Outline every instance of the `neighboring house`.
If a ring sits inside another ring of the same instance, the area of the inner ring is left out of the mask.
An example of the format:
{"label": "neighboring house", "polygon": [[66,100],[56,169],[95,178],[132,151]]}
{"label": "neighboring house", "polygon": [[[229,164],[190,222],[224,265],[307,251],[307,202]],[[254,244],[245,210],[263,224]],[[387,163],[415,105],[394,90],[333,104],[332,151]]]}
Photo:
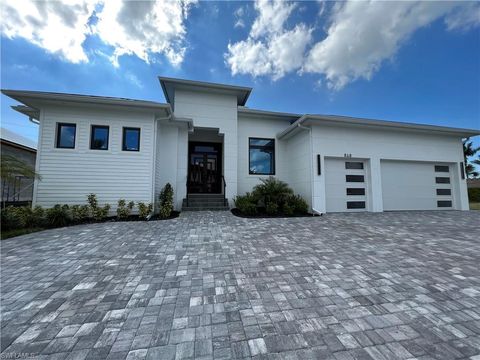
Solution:
{"label": "neighboring house", "polygon": [[302,115],[252,109],[245,106],[252,88],[160,77],[160,83],[168,104],[120,98],[3,89],[4,94],[24,104],[13,108],[39,121],[38,155],[36,167],[43,180],[35,182],[34,204],[50,207],[58,203],[77,204],[84,203],[88,193],[97,193],[100,203],[110,202],[114,211],[118,198],[147,202],[156,202],[161,188],[168,182],[174,186],[176,209],[181,208],[183,199],[192,194],[224,194],[232,207],[234,197],[251,190],[261,179],[272,175],[286,182],[299,194],[304,197],[314,212],[457,209],[468,210],[467,186],[464,173],[462,138],[478,135],[480,131],[454,128],[326,115]]}
{"label": "neighboring house", "polygon": [[[36,143],[30,140],[5,128],[0,128],[0,140],[1,154],[12,156],[35,169],[36,155]],[[26,204],[32,202],[34,183],[34,179],[18,175],[16,176],[14,181],[8,181],[5,179],[0,179],[2,190],[1,202],[8,205],[13,204]]]}

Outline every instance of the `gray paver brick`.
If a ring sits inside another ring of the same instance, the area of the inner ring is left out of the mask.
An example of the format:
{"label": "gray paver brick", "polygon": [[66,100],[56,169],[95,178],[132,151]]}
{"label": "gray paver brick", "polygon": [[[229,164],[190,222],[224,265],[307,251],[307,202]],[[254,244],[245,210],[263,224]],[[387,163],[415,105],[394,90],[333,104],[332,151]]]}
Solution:
{"label": "gray paver brick", "polygon": [[2,356],[17,352],[36,353],[39,359],[224,359],[253,357],[257,359],[374,359],[407,358],[432,359],[478,358],[480,351],[480,246],[478,240],[480,212],[429,212],[328,214],[321,217],[280,219],[242,219],[225,212],[185,213],[175,220],[142,222],[112,222],[55,229],[2,241],[1,263],[2,325]]}

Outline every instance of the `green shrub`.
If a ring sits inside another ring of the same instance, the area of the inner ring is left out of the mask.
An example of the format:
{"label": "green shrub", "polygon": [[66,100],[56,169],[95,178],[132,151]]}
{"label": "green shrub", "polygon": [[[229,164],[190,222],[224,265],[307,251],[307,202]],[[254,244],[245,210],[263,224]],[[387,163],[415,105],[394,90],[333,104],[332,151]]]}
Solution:
{"label": "green shrub", "polygon": [[295,210],[293,206],[288,203],[290,202],[286,202],[283,207],[283,213],[288,216],[292,216],[294,214]]}
{"label": "green shrub", "polygon": [[159,214],[160,218],[168,218],[171,214],[173,210],[174,206],[173,205],[173,198],[174,192],[172,186],[168,182],[163,188],[159,196],[159,202],[160,200],[159,209]]}
{"label": "green shrub", "polygon": [[275,215],[278,214],[279,208],[278,204],[273,202],[267,202],[265,209],[267,214],[271,215]]}
{"label": "green shrub", "polygon": [[138,202],[138,206],[139,214],[140,219],[146,220],[148,216],[152,213],[153,209],[153,205],[152,203],[146,204],[142,202]]}
{"label": "green shrub", "polygon": [[1,222],[2,230],[5,231],[9,230],[18,229],[22,227],[22,219],[19,215],[19,214],[15,207],[11,206],[9,206],[1,210]]}
{"label": "green shrub", "polygon": [[33,209],[29,206],[21,207],[16,207],[10,206],[6,208],[1,210],[1,221],[3,230],[8,230],[40,227],[44,226],[45,222],[44,215],[44,211],[42,207],[37,205]]}
{"label": "green shrub", "polygon": [[257,212],[257,201],[255,197],[250,193],[246,193],[245,195],[241,196],[237,196],[234,200],[236,208],[243,214],[248,215],[255,215]]}
{"label": "green shrub", "polygon": [[253,188],[252,194],[254,198],[258,199],[262,205],[266,207],[267,203],[276,203],[280,207],[282,207],[287,198],[291,195],[293,195],[293,190],[286,183],[279,180],[272,176],[261,180],[262,183],[257,185]]}
{"label": "green shrub", "polygon": [[122,199],[121,198],[118,202],[117,208],[116,213],[117,211],[117,218],[120,220],[124,220],[128,218],[129,217],[134,206],[134,201],[130,201],[127,205],[126,200]]}
{"label": "green shrub", "polygon": [[288,197],[283,209],[284,209],[284,213],[286,213],[285,209],[285,205],[287,205],[292,208],[294,213],[300,214],[304,214],[308,213],[308,211],[309,207],[307,202],[299,195],[292,195]]}
{"label": "green shrub", "polygon": [[480,202],[480,188],[468,188],[468,193],[469,201],[472,202]]}
{"label": "green shrub", "polygon": [[45,210],[39,205],[37,205],[33,208],[32,212],[32,216],[29,222],[30,226],[30,227],[34,228],[35,227],[41,227],[45,225]]}
{"label": "green shrub", "polygon": [[97,195],[92,193],[87,196],[87,200],[89,204],[91,216],[92,216],[94,220],[99,221],[105,220],[108,216],[109,210],[110,210],[110,206],[111,205],[107,204],[102,207],[98,207],[98,201],[96,196]]}
{"label": "green shrub", "polygon": [[90,217],[90,207],[87,205],[74,205],[70,208],[71,210],[71,214],[72,220],[73,222],[78,224],[86,222]]}
{"label": "green shrub", "polygon": [[70,213],[68,205],[62,205],[58,204],[51,208],[46,210],[46,221],[48,226],[53,227],[63,227],[68,225],[71,221]]}

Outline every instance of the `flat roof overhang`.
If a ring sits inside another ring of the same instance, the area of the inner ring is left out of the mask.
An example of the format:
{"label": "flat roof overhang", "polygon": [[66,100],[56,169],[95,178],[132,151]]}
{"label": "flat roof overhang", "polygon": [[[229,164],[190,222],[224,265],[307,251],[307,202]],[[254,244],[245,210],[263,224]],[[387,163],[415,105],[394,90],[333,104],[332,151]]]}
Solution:
{"label": "flat roof overhang", "polygon": [[439,135],[450,135],[457,136],[461,138],[465,138],[480,135],[480,130],[448,127],[441,126],[410,123],[381,120],[368,119],[334,115],[317,115],[305,114],[286,129],[277,134],[277,138],[281,139],[290,137],[302,130],[302,126],[315,125],[337,126],[348,127],[356,127],[382,129],[387,129],[403,131],[410,131],[428,133]]}
{"label": "flat roof overhang", "polygon": [[17,90],[2,89],[1,92],[5,95],[25,105],[12,106],[13,109],[30,117],[38,120],[40,107],[43,105],[53,104],[78,105],[96,105],[122,107],[135,109],[153,111],[158,117],[165,117],[172,116],[172,110],[169,104],[134,99],[111,97],[86,95],[63,93]]}
{"label": "flat roof overhang", "polygon": [[164,77],[159,76],[158,79],[159,79],[163,92],[168,103],[174,105],[174,94],[175,90],[199,91],[220,94],[229,94],[237,97],[237,105],[241,106],[245,105],[250,94],[251,94],[252,88],[225,84],[206,82],[174,78]]}

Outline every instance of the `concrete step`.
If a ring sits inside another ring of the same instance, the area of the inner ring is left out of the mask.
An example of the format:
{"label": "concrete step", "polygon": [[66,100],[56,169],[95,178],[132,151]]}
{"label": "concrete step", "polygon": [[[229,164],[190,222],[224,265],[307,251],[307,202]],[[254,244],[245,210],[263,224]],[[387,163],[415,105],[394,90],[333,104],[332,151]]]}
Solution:
{"label": "concrete step", "polygon": [[[207,199],[203,200],[195,199],[189,199],[188,204],[189,206],[194,205],[192,206],[209,205],[225,205],[224,199]],[[187,205],[187,201],[185,198],[183,201],[183,205]]]}
{"label": "concrete step", "polygon": [[222,195],[215,195],[217,194],[212,195],[197,195],[189,196],[188,205],[187,204],[187,200],[188,199],[184,198],[182,204],[182,211],[192,211],[215,210],[229,210],[228,200],[224,199]]}
{"label": "concrete step", "polygon": [[192,206],[188,206],[190,207],[183,206],[182,209],[182,211],[228,211],[230,207],[226,206],[198,206],[200,207]]}

